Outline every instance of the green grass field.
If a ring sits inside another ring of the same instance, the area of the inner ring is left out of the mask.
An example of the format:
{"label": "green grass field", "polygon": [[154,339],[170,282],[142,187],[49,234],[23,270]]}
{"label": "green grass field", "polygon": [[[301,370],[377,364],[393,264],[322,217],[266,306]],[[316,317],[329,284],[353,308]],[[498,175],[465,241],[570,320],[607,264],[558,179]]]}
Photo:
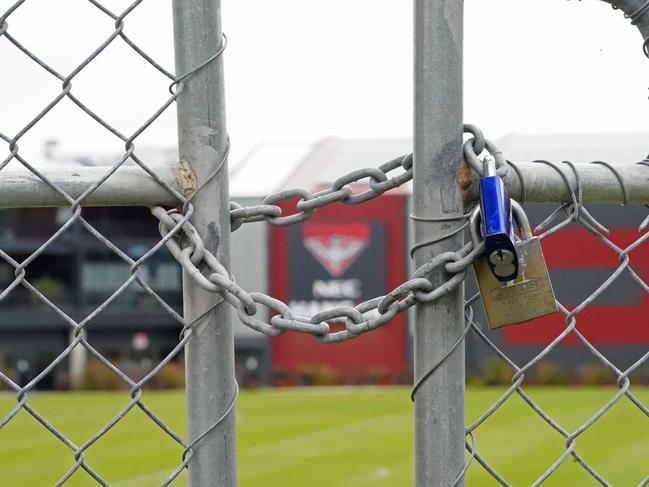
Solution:
{"label": "green grass field", "polygon": [[[242,392],[237,411],[239,477],[241,486],[324,487],[404,486],[413,484],[413,446],[412,407],[406,388],[314,388],[253,391]],[[477,431],[478,450],[513,486],[529,485],[564,452],[564,440],[515,395]],[[87,451],[87,462],[114,487],[158,486],[180,461],[181,449],[169,439],[140,410],[136,409]],[[637,485],[649,472],[649,420],[624,397],[615,407],[587,431],[577,442],[579,453],[615,486]],[[51,486],[74,462],[71,451],[22,410],[0,433],[0,486]],[[29,403],[77,444],[81,444],[110,420],[130,399],[127,393],[69,393],[65,394],[32,394]],[[533,388],[528,391],[540,406],[568,430],[574,430],[599,409],[616,391],[612,388]],[[144,402],[177,432],[184,433],[184,400],[181,392],[145,392]],[[561,486],[588,486],[597,484],[570,458],[544,485]],[[497,399],[503,388],[470,388],[467,395],[467,419],[474,419]],[[475,462],[469,471],[469,485],[478,486],[496,485]],[[81,470],[66,485],[76,486],[97,485]],[[4,416],[16,402],[10,395],[2,395],[0,399],[0,412]],[[645,404],[649,403],[649,388],[634,391]],[[175,485],[187,485],[184,472]]]}

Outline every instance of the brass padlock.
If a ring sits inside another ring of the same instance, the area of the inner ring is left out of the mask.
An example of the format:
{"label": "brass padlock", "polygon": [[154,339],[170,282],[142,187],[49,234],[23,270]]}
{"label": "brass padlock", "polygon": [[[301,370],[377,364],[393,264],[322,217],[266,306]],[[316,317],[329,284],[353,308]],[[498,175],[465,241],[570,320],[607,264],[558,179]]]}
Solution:
{"label": "brass padlock", "polygon": [[[556,300],[541,247],[539,238],[533,236],[529,222],[523,208],[515,201],[511,200],[512,213],[522,238],[515,243],[519,262],[519,270],[517,278],[505,283],[498,281],[490,270],[485,255],[479,257],[474,263],[474,269],[489,325],[493,329],[521,323],[557,312]],[[478,205],[471,215],[470,230],[474,245],[479,245],[482,239],[480,229],[480,209]]]}

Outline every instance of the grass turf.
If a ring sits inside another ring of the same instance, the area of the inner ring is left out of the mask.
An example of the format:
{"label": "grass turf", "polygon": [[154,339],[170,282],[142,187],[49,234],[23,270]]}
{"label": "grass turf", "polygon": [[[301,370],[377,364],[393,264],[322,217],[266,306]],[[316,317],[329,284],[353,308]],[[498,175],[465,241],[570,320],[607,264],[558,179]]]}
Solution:
{"label": "grass turf", "polygon": [[[237,409],[239,480],[240,486],[325,487],[404,486],[413,485],[413,445],[412,406],[405,388],[314,388],[253,391],[243,391]],[[478,451],[512,485],[529,485],[565,452],[564,439],[530,409],[518,396],[514,395],[492,417],[479,427],[476,434]],[[135,487],[159,485],[179,463],[182,450],[136,407],[103,437],[89,448],[85,454],[86,462],[114,487]],[[614,486],[638,485],[649,473],[649,421],[628,399],[624,398],[577,439],[578,452]],[[23,487],[51,485],[75,463],[71,451],[23,410],[0,431],[0,485]],[[76,444],[81,445],[112,418],[129,400],[128,394],[122,393],[59,393],[30,395],[29,404]],[[568,431],[574,431],[613,397],[617,390],[612,388],[530,388],[526,390],[544,410]],[[143,401],[176,432],[184,434],[184,398],[180,392],[145,392]],[[584,486],[597,485],[571,457],[543,484],[553,486]],[[495,401],[504,390],[497,388],[470,388],[467,393],[467,419],[472,422]],[[469,470],[468,485],[497,485],[475,461]],[[86,474],[79,470],[66,485],[75,486],[98,485]],[[16,403],[13,397],[3,394],[0,398],[0,414],[4,417]],[[649,403],[649,389],[638,388],[633,392],[645,404]],[[186,485],[186,473],[173,485]]]}

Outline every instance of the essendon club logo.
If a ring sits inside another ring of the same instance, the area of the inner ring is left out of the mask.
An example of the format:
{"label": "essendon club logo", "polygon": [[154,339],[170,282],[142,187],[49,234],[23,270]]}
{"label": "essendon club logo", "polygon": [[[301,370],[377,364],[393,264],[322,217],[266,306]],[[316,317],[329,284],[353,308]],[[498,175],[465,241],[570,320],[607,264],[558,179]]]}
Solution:
{"label": "essendon club logo", "polygon": [[342,276],[345,272],[367,247],[370,241],[371,233],[370,225],[359,223],[307,223],[304,227],[303,235],[305,247],[326,270],[335,278]]}

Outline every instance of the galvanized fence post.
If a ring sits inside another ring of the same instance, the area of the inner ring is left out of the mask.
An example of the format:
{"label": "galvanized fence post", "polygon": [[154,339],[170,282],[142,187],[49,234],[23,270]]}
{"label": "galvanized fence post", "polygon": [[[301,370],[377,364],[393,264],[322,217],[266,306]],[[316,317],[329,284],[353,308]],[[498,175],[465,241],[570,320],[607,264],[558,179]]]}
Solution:
{"label": "galvanized fence post", "polygon": [[[216,57],[186,80],[177,101],[179,146],[179,156],[194,169],[199,187],[204,184],[193,202],[194,212],[190,220],[204,240],[206,249],[213,253],[224,266],[229,267],[230,222],[227,162],[208,183],[208,178],[218,167],[227,150],[227,137],[225,125],[223,71],[221,57]],[[227,408],[236,392],[234,373],[234,348],[229,305],[219,305],[220,296],[205,290],[185,273],[183,277],[183,297],[185,320],[190,322],[207,313],[194,326],[192,336],[185,349],[187,388],[188,438],[190,444],[211,428]],[[176,71],[179,76],[190,72],[203,64],[217,53],[223,42],[220,21],[220,0],[173,0]],[[216,486],[229,487],[236,485],[235,417],[233,411],[193,447],[193,454],[188,466],[190,485],[194,487]]]}
{"label": "galvanized fence post", "polygon": [[[463,204],[457,181],[457,173],[462,157],[463,124],[462,111],[463,0],[415,0],[414,117],[414,189],[415,243],[433,241],[451,233],[462,224]],[[421,487],[451,486],[463,469],[465,452],[464,425],[464,346],[460,345],[442,364],[415,394],[415,410],[416,486]],[[440,362],[463,332],[464,291],[461,287],[434,303],[418,304],[414,329],[415,381]],[[418,267],[431,260],[434,255],[459,249],[463,243],[462,232],[419,249],[415,254],[415,262]],[[430,279],[436,287],[447,279],[443,270],[437,270]],[[463,477],[456,485],[464,485]]]}

